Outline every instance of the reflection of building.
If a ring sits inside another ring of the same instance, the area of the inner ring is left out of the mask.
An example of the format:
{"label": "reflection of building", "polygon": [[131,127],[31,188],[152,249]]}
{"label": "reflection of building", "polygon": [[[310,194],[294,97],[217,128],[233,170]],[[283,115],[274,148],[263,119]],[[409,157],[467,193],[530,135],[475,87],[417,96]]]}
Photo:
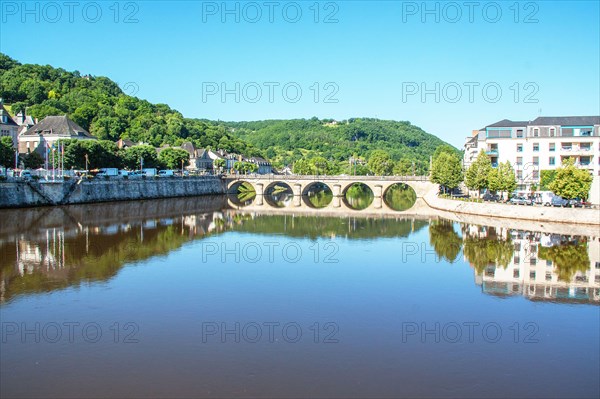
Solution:
{"label": "reflection of building", "polygon": [[[490,264],[485,267],[482,273],[475,272],[476,283],[481,286],[485,293],[501,296],[516,295],[522,295],[532,300],[544,300],[574,302],[600,302],[600,237],[569,237],[531,232],[511,230],[511,240],[513,247],[513,255],[506,267]],[[549,248],[559,251],[563,248],[567,250],[584,251],[578,255],[572,252],[564,256],[573,268],[562,274],[561,268],[565,265],[558,265],[546,254]],[[584,264],[576,265],[577,259],[583,260]],[[569,276],[566,282],[564,276]]]}

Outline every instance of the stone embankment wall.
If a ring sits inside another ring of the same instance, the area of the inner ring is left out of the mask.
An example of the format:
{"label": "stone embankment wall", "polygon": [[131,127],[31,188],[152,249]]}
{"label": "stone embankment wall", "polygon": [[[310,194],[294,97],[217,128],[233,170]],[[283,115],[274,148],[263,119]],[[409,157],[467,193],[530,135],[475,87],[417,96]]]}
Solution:
{"label": "stone embankment wall", "polygon": [[518,220],[523,220],[539,222],[545,222],[560,223],[572,225],[578,224],[595,225],[600,225],[600,209],[566,208],[556,207],[534,206],[516,205],[496,203],[483,203],[467,202],[449,199],[439,198],[435,192],[429,192],[424,199],[428,206],[434,210],[449,212],[457,214],[464,214],[481,216],[486,218],[503,219],[510,219],[516,222],[513,228],[519,228]]}
{"label": "stone embankment wall", "polygon": [[0,208],[24,207],[71,204],[134,200],[224,194],[225,190],[221,178],[209,176],[202,177],[130,179],[114,178],[103,180],[71,180],[63,182],[48,182],[30,181],[0,182]]}

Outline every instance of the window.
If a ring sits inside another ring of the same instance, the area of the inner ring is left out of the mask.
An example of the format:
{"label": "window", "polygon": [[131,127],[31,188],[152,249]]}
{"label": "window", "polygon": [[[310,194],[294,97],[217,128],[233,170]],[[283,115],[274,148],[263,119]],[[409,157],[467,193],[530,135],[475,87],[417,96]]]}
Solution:
{"label": "window", "polygon": [[591,157],[587,156],[583,156],[581,157],[580,158],[580,165],[585,166],[586,166],[590,165],[591,161]]}
{"label": "window", "polygon": [[519,278],[520,274],[519,269],[514,269],[513,272],[513,278]]}
{"label": "window", "polygon": [[522,152],[523,150],[523,145],[521,144],[517,144],[517,152]]}
{"label": "window", "polygon": [[584,136],[589,137],[587,136],[592,136],[592,130],[588,128],[585,128],[580,130],[580,136]]}
{"label": "window", "polygon": [[549,157],[549,165],[553,166],[554,164],[555,166],[555,157]]}
{"label": "window", "polygon": [[523,174],[522,170],[518,170],[517,173],[517,177],[518,179],[522,179],[523,175]]}
{"label": "window", "polygon": [[584,151],[590,151],[591,149],[591,143],[580,143],[580,149]]}
{"label": "window", "polygon": [[535,152],[539,152],[539,143],[533,143],[533,151]]}
{"label": "window", "polygon": [[556,148],[555,143],[549,143],[549,150],[550,152],[554,152]]}
{"label": "window", "polygon": [[516,164],[517,166],[521,166],[523,163],[523,157],[517,157]]}
{"label": "window", "polygon": [[550,273],[546,273],[546,277],[545,275],[546,281],[551,281],[552,279],[552,274]]}
{"label": "window", "polygon": [[572,128],[562,128],[561,131],[561,136],[566,137],[575,135],[574,134],[574,129]]}
{"label": "window", "polygon": [[549,131],[549,136],[551,137],[555,137],[555,128],[550,128]]}
{"label": "window", "polygon": [[533,131],[533,137],[539,137],[539,128],[534,128]]}
{"label": "window", "polygon": [[539,157],[533,157],[533,164],[536,166],[540,165],[539,164]]}
{"label": "window", "polygon": [[564,151],[571,151],[572,149],[572,143],[562,143],[562,145],[561,150]]}
{"label": "window", "polygon": [[536,272],[535,271],[531,271],[529,276],[531,280],[535,280],[536,276]]}
{"label": "window", "polygon": [[523,131],[522,129],[518,129],[516,133],[516,137],[518,138],[522,138],[523,136]]}
{"label": "window", "polygon": [[534,170],[532,173],[532,174],[533,179],[537,179],[535,180],[539,179],[539,170]]}

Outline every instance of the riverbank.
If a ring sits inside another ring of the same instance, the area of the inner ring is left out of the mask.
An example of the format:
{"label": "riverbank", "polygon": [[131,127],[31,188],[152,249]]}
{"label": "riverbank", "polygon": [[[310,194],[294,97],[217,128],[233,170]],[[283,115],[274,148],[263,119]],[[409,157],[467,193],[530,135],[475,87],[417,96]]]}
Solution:
{"label": "riverbank", "polygon": [[429,207],[435,210],[456,214],[464,214],[489,218],[510,220],[515,221],[520,220],[536,222],[546,222],[555,224],[559,224],[571,225],[576,224],[598,226],[600,225],[600,209],[567,208],[536,206],[515,205],[495,203],[485,203],[467,202],[456,200],[442,198],[438,197],[436,192],[430,192],[423,198]]}
{"label": "riverbank", "polygon": [[198,177],[131,179],[118,178],[103,180],[94,179],[72,180],[61,182],[20,181],[0,183],[0,208],[15,208],[90,203],[120,201],[134,201],[146,199],[155,199],[175,197],[186,197],[225,194],[225,189],[221,178],[216,176],[202,176]]}

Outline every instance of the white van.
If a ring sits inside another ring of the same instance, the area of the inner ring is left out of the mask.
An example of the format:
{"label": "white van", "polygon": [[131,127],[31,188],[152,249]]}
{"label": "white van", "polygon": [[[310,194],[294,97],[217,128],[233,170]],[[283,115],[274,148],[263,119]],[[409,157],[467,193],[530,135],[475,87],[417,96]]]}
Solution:
{"label": "white van", "polygon": [[544,206],[551,206],[552,202],[552,200],[555,196],[554,192],[548,191],[539,191],[535,193],[535,202]]}

